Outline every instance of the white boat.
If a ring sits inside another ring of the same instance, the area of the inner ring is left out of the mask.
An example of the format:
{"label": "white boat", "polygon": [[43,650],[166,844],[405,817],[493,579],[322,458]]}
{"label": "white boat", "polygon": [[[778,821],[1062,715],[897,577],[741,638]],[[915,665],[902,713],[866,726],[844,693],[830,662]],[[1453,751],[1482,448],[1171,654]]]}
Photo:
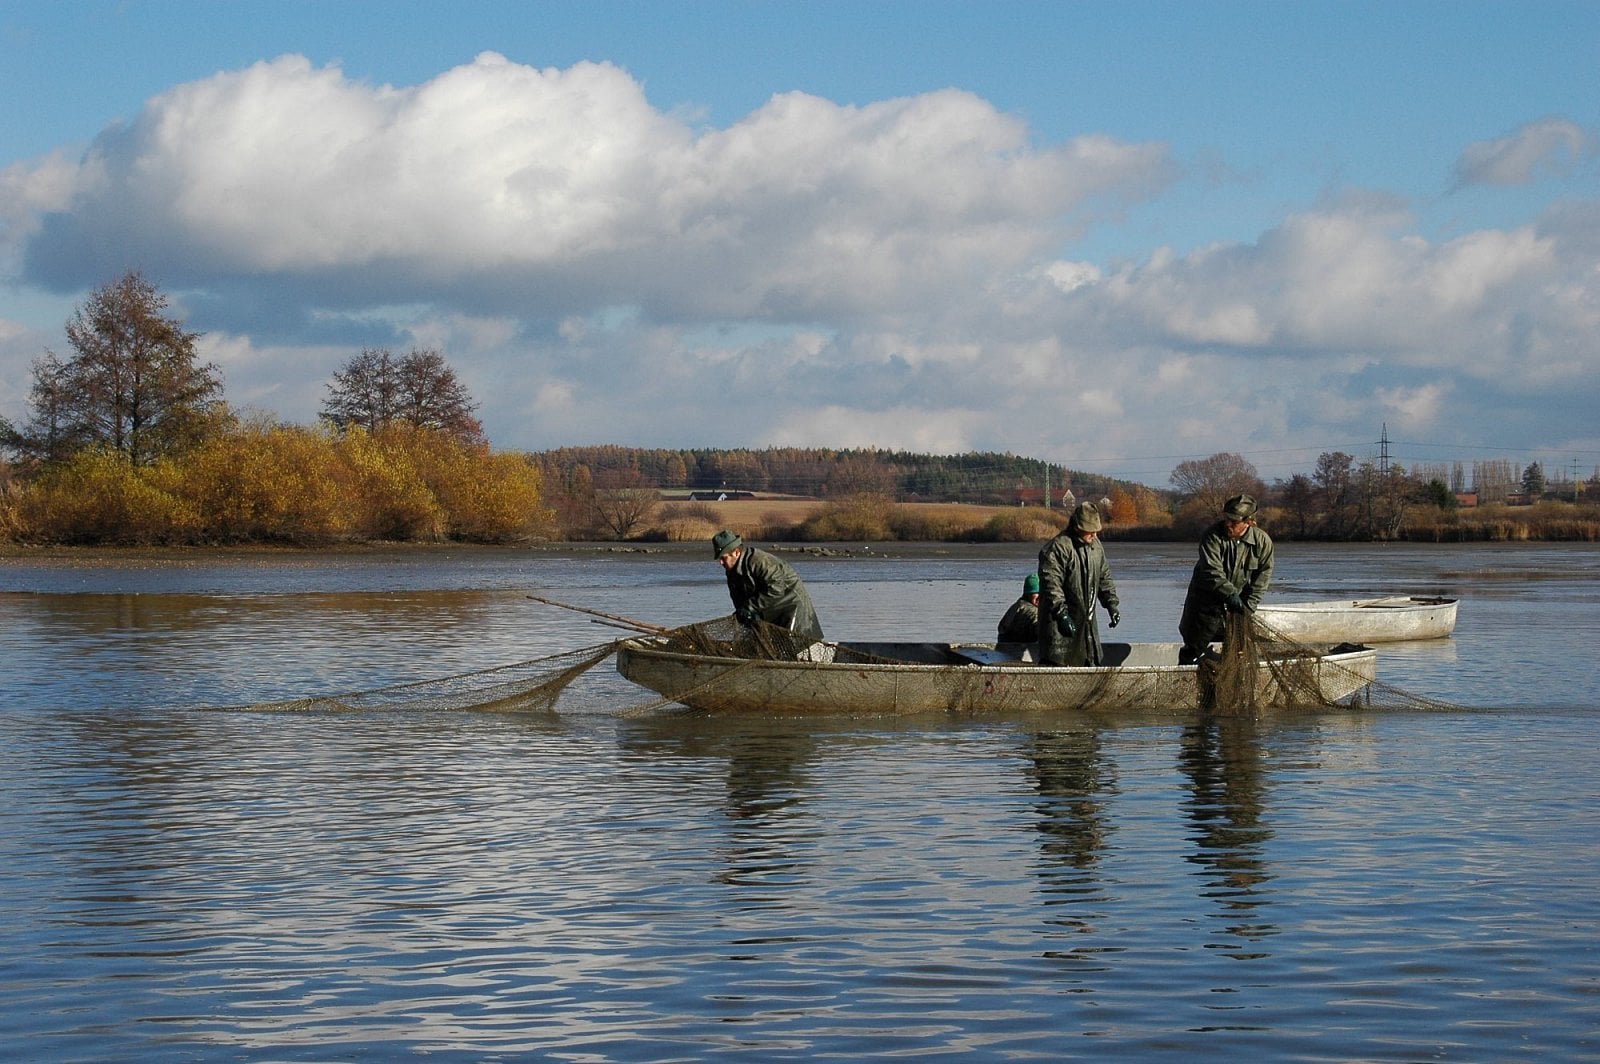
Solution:
{"label": "white boat", "polygon": [[[985,644],[829,642],[814,644],[809,661],[773,660],[737,656],[735,645],[728,645],[728,656],[678,648],[666,637],[644,637],[623,641],[616,655],[616,668],[624,677],[668,699],[704,711],[779,714],[899,715],[932,713],[1065,712],[1127,710],[1196,710],[1208,701],[1198,666],[1178,664],[1180,643],[1105,643],[1105,664],[1097,667],[1053,667],[1022,660],[1022,646]],[[1266,647],[1256,674],[1253,700],[1257,709],[1350,704],[1376,677],[1376,652],[1369,647],[1341,646],[1272,651]]]}
{"label": "white boat", "polygon": [[1310,643],[1348,641],[1366,644],[1448,637],[1455,627],[1458,601],[1451,598],[1403,596],[1290,603],[1262,603],[1253,616],[1263,623],[1269,636]]}

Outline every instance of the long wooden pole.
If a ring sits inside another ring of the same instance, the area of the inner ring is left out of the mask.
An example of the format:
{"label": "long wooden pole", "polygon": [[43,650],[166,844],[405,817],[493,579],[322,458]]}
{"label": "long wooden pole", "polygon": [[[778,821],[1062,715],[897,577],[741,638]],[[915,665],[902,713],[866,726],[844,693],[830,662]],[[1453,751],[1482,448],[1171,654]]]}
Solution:
{"label": "long wooden pole", "polygon": [[529,599],[560,608],[604,619],[640,631],[660,634],[672,631],[673,629],[562,602],[535,595],[527,594]]}

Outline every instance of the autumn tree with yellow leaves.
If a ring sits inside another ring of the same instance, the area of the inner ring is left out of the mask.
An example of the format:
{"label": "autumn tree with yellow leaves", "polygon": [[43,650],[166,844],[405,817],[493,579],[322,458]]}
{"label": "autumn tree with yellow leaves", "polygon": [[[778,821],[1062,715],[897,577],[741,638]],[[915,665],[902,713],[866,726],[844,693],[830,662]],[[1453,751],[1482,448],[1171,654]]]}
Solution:
{"label": "autumn tree with yellow leaves", "polygon": [[19,428],[0,421],[0,441],[15,459],[0,494],[0,536],[11,541],[72,544],[330,543],[379,540],[511,542],[547,533],[552,516],[541,500],[541,470],[528,456],[491,452],[472,413],[475,405],[438,351],[414,352],[397,360],[385,352],[365,351],[334,378],[325,423],[309,429],[264,418],[243,423],[226,408],[217,369],[196,360],[196,335],[164,313],[168,298],[136,271],[91,294],[66,327],[76,356],[64,360],[48,352],[36,362],[29,420]]}

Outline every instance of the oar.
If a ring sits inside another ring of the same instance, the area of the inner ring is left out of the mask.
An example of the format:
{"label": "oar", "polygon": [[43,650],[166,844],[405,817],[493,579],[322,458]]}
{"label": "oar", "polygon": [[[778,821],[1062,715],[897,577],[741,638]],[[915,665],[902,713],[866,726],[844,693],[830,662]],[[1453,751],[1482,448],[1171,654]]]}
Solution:
{"label": "oar", "polygon": [[528,593],[527,598],[541,603],[600,618],[637,631],[659,634],[670,633],[673,629],[591,609],[565,603]]}

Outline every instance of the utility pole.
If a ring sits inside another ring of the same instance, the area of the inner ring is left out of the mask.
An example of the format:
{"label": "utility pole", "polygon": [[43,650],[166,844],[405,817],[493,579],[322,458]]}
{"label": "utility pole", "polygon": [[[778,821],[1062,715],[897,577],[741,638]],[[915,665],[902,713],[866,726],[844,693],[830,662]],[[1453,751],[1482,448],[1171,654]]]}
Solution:
{"label": "utility pole", "polygon": [[1044,463],[1043,490],[1043,506],[1047,509],[1051,509],[1050,472],[1050,464],[1047,459]]}

